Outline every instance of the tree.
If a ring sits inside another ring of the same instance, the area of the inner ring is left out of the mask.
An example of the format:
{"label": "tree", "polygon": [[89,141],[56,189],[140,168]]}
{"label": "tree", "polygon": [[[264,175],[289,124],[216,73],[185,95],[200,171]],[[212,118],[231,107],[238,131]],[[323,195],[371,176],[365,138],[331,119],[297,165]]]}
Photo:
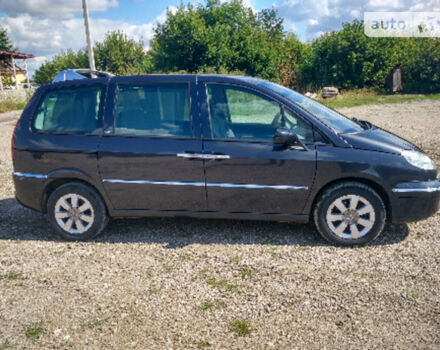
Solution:
{"label": "tree", "polygon": [[304,72],[306,80],[316,87],[321,87],[327,85],[335,85],[341,88],[362,88],[368,86],[383,86],[387,75],[401,60],[401,48],[403,41],[399,38],[370,38],[365,35],[363,29],[363,22],[355,20],[351,23],[345,23],[342,30],[324,34],[312,42],[304,67]]}
{"label": "tree", "polygon": [[[103,42],[97,42],[94,49],[94,53],[97,69],[102,70],[121,75],[134,74],[145,74],[152,71],[151,62],[147,54],[143,49],[142,42],[129,39],[122,31],[115,31],[107,33]],[[40,85],[50,83],[59,71],[72,68],[88,68],[89,64],[87,52],[83,49],[76,52],[69,50],[62,52],[40,66],[36,71],[34,75],[35,82]]]}
{"label": "tree", "polygon": [[143,47],[143,43],[129,38],[121,31],[108,32],[103,42],[97,42],[94,49],[94,53],[96,60],[97,69],[107,71],[119,75],[129,75],[146,73],[151,70],[151,63]]}
{"label": "tree", "polygon": [[7,29],[0,27],[0,50],[11,51],[17,51],[18,49],[14,46],[10,40]]}
{"label": "tree", "polygon": [[201,72],[210,71],[219,72],[242,71],[249,75],[258,75],[265,78],[274,78],[277,70],[277,58],[283,43],[282,19],[278,17],[275,10],[264,10],[256,15],[251,9],[244,6],[242,0],[233,0],[229,2],[222,2],[218,0],[209,0],[204,4],[182,6],[174,13],[168,11],[166,22],[155,27],[155,35],[151,45],[151,56],[155,70],[164,72],[175,71]]}
{"label": "tree", "polygon": [[277,55],[277,67],[275,77],[275,81],[287,87],[303,90],[305,83],[303,80],[302,67],[308,47],[308,45],[302,43],[293,33],[286,36],[281,47],[281,49]]}
{"label": "tree", "polygon": [[34,80],[37,84],[41,85],[45,84],[50,83],[59,72],[66,69],[77,68],[81,68],[88,67],[88,56],[85,50],[80,50],[76,53],[71,50],[67,50],[60,53],[50,60],[42,64],[36,71],[34,75]]}
{"label": "tree", "polygon": [[406,92],[419,93],[429,93],[440,92],[440,40],[437,38],[418,38],[414,39],[408,39],[403,51],[405,55],[401,67],[403,88]]}

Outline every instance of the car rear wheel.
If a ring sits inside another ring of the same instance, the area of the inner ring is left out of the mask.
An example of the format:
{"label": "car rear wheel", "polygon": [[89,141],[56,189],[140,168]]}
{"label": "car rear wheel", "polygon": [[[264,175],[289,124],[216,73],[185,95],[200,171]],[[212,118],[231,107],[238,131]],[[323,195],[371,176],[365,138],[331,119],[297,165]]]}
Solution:
{"label": "car rear wheel", "polygon": [[108,219],[105,206],[100,196],[91,188],[81,183],[68,183],[57,188],[49,197],[47,206],[49,219],[56,233],[68,240],[85,240],[90,239],[98,235],[106,226]]}
{"label": "car rear wheel", "polygon": [[320,234],[330,242],[345,246],[363,245],[373,240],[382,232],[385,225],[386,217],[386,210],[382,199],[373,189],[363,184],[354,182],[346,182],[335,185],[329,188],[320,196],[315,207],[314,216],[315,224]]}

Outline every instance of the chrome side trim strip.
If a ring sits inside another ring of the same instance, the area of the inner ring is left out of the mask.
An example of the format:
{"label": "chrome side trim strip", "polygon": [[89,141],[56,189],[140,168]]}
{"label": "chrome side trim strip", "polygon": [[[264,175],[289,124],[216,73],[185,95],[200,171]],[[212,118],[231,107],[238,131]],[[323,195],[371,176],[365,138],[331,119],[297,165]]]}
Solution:
{"label": "chrome side trim strip", "polygon": [[395,193],[402,193],[421,192],[429,193],[436,192],[440,192],[440,187],[428,187],[424,188],[394,188],[391,190]]}
{"label": "chrome side trim strip", "polygon": [[29,178],[46,179],[47,179],[48,176],[47,175],[39,174],[26,173],[18,172],[13,172],[13,176],[25,177]]}
{"label": "chrome side trim strip", "polygon": [[207,187],[213,187],[234,188],[259,189],[268,189],[289,190],[308,190],[308,186],[301,186],[279,185],[268,185],[246,184],[241,184],[221,183],[206,183]]}
{"label": "chrome side trim strip", "polygon": [[203,159],[215,160],[218,159],[228,159],[232,158],[228,155],[225,155],[207,154],[205,155],[204,155]]}
{"label": "chrome side trim strip", "polygon": [[211,187],[234,188],[259,189],[267,189],[290,190],[308,190],[308,186],[301,186],[279,185],[268,185],[246,184],[217,183],[191,182],[169,181],[159,181],[137,180],[109,179],[104,179],[103,182],[110,183],[138,184],[166,185],[183,186],[195,186],[200,187],[204,186]]}
{"label": "chrome side trim strip", "polygon": [[167,181],[158,181],[136,180],[132,180],[112,179],[104,179],[103,182],[110,183],[114,183],[135,184],[144,184],[161,185],[165,185],[184,186],[205,186],[205,182],[189,182]]}
{"label": "chrome side trim strip", "polygon": [[179,153],[175,156],[182,158],[191,159],[206,159],[210,160],[221,159],[228,159],[232,158],[228,155],[216,154],[207,154],[189,153]]}

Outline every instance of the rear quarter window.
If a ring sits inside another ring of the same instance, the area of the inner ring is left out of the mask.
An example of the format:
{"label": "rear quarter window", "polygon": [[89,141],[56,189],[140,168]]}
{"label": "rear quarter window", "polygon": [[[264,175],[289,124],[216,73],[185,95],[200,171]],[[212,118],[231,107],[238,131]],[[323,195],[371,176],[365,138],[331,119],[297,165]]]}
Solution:
{"label": "rear quarter window", "polygon": [[33,129],[37,131],[53,133],[61,133],[84,134],[93,133],[99,126],[99,111],[102,93],[102,86],[84,86],[86,87],[64,88],[48,91],[41,101],[33,120]]}

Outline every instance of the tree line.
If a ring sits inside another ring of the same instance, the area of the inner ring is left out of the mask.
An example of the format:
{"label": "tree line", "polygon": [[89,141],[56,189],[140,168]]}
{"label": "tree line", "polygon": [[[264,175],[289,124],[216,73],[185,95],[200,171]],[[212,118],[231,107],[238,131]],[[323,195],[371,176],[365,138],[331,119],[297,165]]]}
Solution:
{"label": "tree line", "polygon": [[[434,93],[440,91],[440,40],[435,38],[370,38],[365,36],[362,21],[357,20],[343,24],[340,30],[329,32],[308,43],[303,43],[294,34],[283,31],[283,21],[273,9],[263,10],[257,13],[243,5],[241,0],[222,2],[218,0],[208,0],[202,4],[181,5],[175,12],[168,11],[166,21],[157,25],[148,51],[144,50],[142,42],[131,39],[121,31],[110,31],[103,41],[95,43],[94,52],[97,69],[120,75],[180,72],[197,73],[219,73],[242,74],[264,78],[301,91],[318,89],[324,86],[336,86],[341,89],[348,89],[369,87],[383,89],[388,74],[397,66],[401,67],[403,87],[406,92]],[[78,67],[89,67],[86,49],[75,52],[70,49],[60,53],[45,63],[35,72],[34,79],[38,84],[49,83],[60,70]]]}

